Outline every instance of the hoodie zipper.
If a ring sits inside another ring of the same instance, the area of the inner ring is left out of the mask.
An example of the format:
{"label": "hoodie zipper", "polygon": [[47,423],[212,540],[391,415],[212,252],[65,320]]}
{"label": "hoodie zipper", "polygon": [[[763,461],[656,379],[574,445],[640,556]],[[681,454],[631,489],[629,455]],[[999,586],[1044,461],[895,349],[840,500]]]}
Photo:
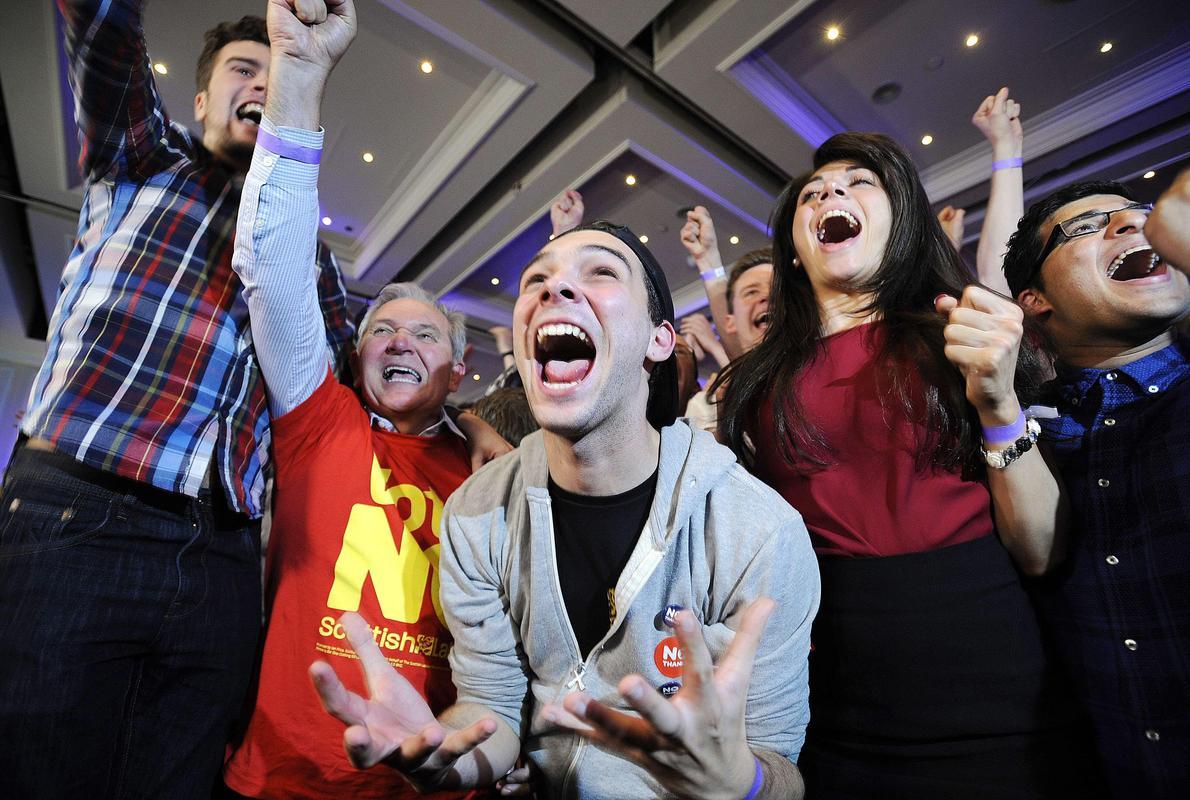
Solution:
{"label": "hoodie zipper", "polygon": [[[601,651],[607,640],[617,631],[640,590],[660,563],[665,550],[653,545],[633,570],[633,574],[645,570],[639,580],[633,580],[631,589],[622,599],[617,597],[617,610],[623,608],[605,634],[591,650],[586,659],[577,661],[565,686],[570,691],[587,691],[583,679],[593,660]],[[567,766],[562,785],[562,796],[567,796],[567,789],[588,743],[584,737],[578,736],[578,743]],[[556,596],[560,601],[563,597],[559,577],[552,516],[552,511],[549,517],[549,535],[552,554],[552,574]],[[581,652],[568,613],[564,613],[566,631],[570,634],[573,654],[581,658]],[[653,538],[651,523],[647,520],[641,535],[651,542]]]}

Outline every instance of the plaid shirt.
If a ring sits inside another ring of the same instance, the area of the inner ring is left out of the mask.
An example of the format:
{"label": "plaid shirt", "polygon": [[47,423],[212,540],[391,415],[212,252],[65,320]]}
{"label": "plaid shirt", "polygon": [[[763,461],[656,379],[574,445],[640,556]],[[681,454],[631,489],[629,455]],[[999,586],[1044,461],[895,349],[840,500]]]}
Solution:
{"label": "plaid shirt", "polygon": [[[230,506],[255,517],[261,513],[269,434],[266,398],[251,339],[248,309],[230,262],[243,177],[224,169],[184,127],[169,122],[156,91],[135,0],[58,0],[69,31],[67,38],[86,186],[77,241],[65,269],[49,332],[47,357],[33,385],[23,432],[50,440],[60,450],[89,465],[174,492],[195,496],[215,463]],[[329,249],[319,244],[321,308],[330,350],[337,365],[353,336],[339,270]]]}
{"label": "plaid shirt", "polygon": [[1044,438],[1052,447],[1072,503],[1072,553],[1053,577],[1055,590],[1040,605],[1094,724],[1114,796],[1125,798],[1190,798],[1190,341],[1184,340],[1116,369],[1062,370],[1051,386],[1060,417],[1041,421]]}

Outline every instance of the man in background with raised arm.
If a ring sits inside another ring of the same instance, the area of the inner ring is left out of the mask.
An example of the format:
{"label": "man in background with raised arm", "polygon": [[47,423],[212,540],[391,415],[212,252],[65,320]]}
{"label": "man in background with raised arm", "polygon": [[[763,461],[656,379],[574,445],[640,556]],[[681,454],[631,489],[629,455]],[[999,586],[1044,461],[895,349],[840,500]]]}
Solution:
{"label": "man in background with raised arm", "polygon": [[[269,437],[269,417],[239,280],[230,267],[241,184],[251,158],[265,95],[270,48],[263,19],[247,17],[209,31],[198,64],[194,113],[203,130],[201,140],[168,118],[155,89],[137,0],[61,0],[86,184],[77,242],[67,264],[49,332],[47,357],[34,384],[22,429],[27,440],[15,453],[0,500],[0,741],[0,797],[206,797],[218,772],[229,730],[249,682],[260,629],[260,529]],[[329,250],[320,245],[316,256],[322,329],[317,336],[336,363],[353,337],[340,276]]]}

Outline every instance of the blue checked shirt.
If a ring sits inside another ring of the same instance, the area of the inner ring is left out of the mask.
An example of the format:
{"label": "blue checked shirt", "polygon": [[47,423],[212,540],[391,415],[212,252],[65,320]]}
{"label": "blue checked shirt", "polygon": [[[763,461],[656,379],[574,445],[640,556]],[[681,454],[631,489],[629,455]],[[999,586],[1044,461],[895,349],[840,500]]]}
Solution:
{"label": "blue checked shirt", "polygon": [[1060,416],[1042,422],[1044,440],[1049,443],[1070,496],[1072,513],[1072,554],[1053,576],[1054,591],[1043,596],[1041,609],[1092,719],[1113,794],[1120,798],[1190,798],[1190,341],[1183,340],[1128,365],[1112,369],[1063,369],[1051,386]]}
{"label": "blue checked shirt", "polygon": [[[59,450],[93,467],[179,493],[195,496],[208,475],[216,474],[231,507],[253,516],[260,516],[269,439],[269,414],[240,281],[230,266],[242,179],[220,165],[186,129],[169,121],[156,90],[142,34],[139,2],[135,0],[59,0],[65,23],[86,187],[77,241],[63,274],[59,298],[50,323],[47,358],[35,380],[22,429],[28,436],[48,439]],[[353,336],[339,270],[328,248],[318,243],[315,256],[322,335],[335,363],[344,356]]]}

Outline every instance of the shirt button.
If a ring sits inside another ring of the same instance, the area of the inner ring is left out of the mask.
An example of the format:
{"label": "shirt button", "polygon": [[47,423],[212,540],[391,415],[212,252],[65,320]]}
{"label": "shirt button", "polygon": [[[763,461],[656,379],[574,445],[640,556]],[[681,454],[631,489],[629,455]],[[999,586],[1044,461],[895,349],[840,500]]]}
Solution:
{"label": "shirt button", "polygon": [[1133,651],[1137,651],[1138,645],[1136,641],[1132,639],[1124,639],[1124,645],[1128,650]]}
{"label": "shirt button", "polygon": [[1100,478],[1097,482],[1099,487],[1106,488],[1110,486],[1110,480],[1104,478]]}
{"label": "shirt button", "polygon": [[265,156],[262,160],[265,166],[273,166],[276,161],[276,156],[268,155],[270,156]]}
{"label": "shirt button", "polygon": [[1116,424],[1116,420],[1113,418],[1105,418],[1104,423],[1105,426],[1113,426]]}
{"label": "shirt button", "polygon": [[1150,394],[1154,394],[1159,391],[1159,387],[1156,385],[1148,385],[1147,390]]}
{"label": "shirt button", "polygon": [[1080,405],[1081,401],[1079,398],[1073,398],[1070,402],[1072,406],[1076,406],[1076,407]]}
{"label": "shirt button", "polygon": [[1110,555],[1106,557],[1106,563],[1113,566],[1118,565],[1119,561],[1118,557],[1114,555]]}
{"label": "shirt button", "polygon": [[1158,731],[1154,729],[1149,729],[1145,731],[1146,738],[1150,741],[1155,742],[1160,740],[1160,735]]}
{"label": "shirt button", "polygon": [[1117,373],[1114,371],[1110,371],[1104,374],[1105,380],[1114,381],[1117,377]]}

